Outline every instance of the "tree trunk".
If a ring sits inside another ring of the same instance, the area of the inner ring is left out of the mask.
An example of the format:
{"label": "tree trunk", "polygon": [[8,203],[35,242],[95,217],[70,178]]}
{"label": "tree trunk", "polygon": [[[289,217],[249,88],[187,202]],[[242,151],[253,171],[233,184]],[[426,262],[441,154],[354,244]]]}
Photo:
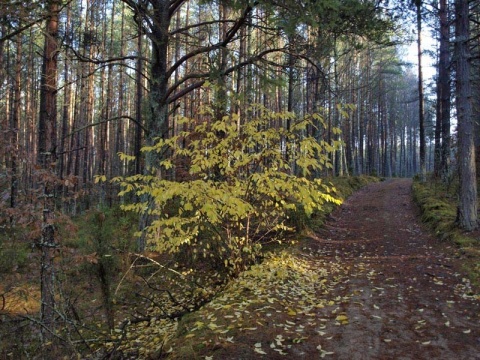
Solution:
{"label": "tree trunk", "polygon": [[424,103],[423,79],[422,66],[422,58],[421,39],[422,19],[421,10],[422,0],[415,0],[417,11],[417,42],[418,64],[418,85],[419,107],[419,128],[420,144],[419,148],[420,156],[420,178],[422,182],[426,182],[426,147],[425,130]]}
{"label": "tree trunk", "polygon": [[137,61],[136,76],[136,107],[135,111],[136,119],[137,123],[135,127],[135,141],[134,145],[135,167],[135,174],[141,174],[142,168],[141,151],[142,131],[141,127],[142,121],[142,113],[143,91],[143,86],[142,82],[143,76],[143,65],[142,54],[143,40],[142,29],[140,26],[138,30],[137,49],[138,57]]}
{"label": "tree trunk", "polygon": [[[146,146],[153,146],[157,138],[168,138],[168,110],[167,93],[168,85],[167,62],[169,38],[169,33],[168,31],[171,19],[169,12],[169,0],[158,0],[153,3],[154,10],[152,13],[152,29],[147,34],[151,41],[151,66],[149,102],[150,112],[146,122],[146,128],[148,132],[145,140]],[[161,178],[160,166],[161,156],[156,152],[148,152],[145,157],[145,172],[150,173],[155,173]],[[141,236],[137,240],[137,251],[143,251],[146,247],[146,235],[144,230],[148,227],[151,222],[150,216],[146,213],[140,217],[139,227],[142,232]],[[151,199],[147,197],[142,200],[150,203]],[[139,19],[138,23],[141,28],[141,19]]]}
{"label": "tree trunk", "polygon": [[[169,39],[169,34],[168,30],[171,19],[169,15],[169,1],[165,0],[159,0],[154,2],[154,9],[152,22],[154,27],[151,32],[147,33],[151,41],[151,49],[152,53],[151,58],[151,73],[149,101],[151,110],[147,125],[148,133],[146,139],[146,146],[152,146],[156,138],[166,138],[168,135],[168,112],[167,91],[168,87],[167,66],[167,59]],[[160,168],[158,155],[152,152],[146,156],[146,165],[147,171],[157,170]]]}
{"label": "tree trunk", "polygon": [[50,0],[47,5],[49,17],[47,18],[43,59],[40,96],[40,107],[38,137],[38,163],[45,174],[43,182],[44,191],[43,195],[44,203],[43,214],[42,235],[40,244],[41,252],[41,311],[42,331],[44,342],[53,339],[55,328],[55,300],[54,293],[55,275],[53,257],[56,245],[54,223],[53,178],[55,173],[56,149],[56,99],[57,90],[58,16],[60,5],[58,0]]}
{"label": "tree trunk", "polygon": [[477,214],[477,195],[476,172],[474,140],[474,130],[472,114],[470,74],[470,53],[468,45],[469,34],[469,7],[468,0],[455,0],[455,7],[456,18],[455,23],[455,31],[456,35],[455,44],[456,72],[456,98],[458,125],[458,140],[459,144],[458,155],[460,184],[459,193],[459,202],[457,220],[461,228],[468,231],[476,229],[478,225]]}
{"label": "tree trunk", "polygon": [[[10,150],[11,152],[11,177],[10,200],[10,207],[12,208],[16,207],[18,188],[18,168],[17,164],[18,150],[18,135],[20,120],[21,90],[22,53],[22,35],[18,34],[16,41],[16,55],[15,78],[15,82],[13,104],[11,116],[10,132],[11,136]],[[11,218],[12,222],[13,218]]]}
{"label": "tree trunk", "polygon": [[451,106],[450,95],[450,43],[450,25],[448,17],[448,8],[447,0],[440,0],[440,10],[439,14],[440,20],[440,49],[438,69],[438,83],[437,102],[439,103],[437,117],[440,117],[441,133],[441,143],[440,166],[439,172],[444,182],[448,180],[449,175],[451,146],[450,133],[450,110]]}

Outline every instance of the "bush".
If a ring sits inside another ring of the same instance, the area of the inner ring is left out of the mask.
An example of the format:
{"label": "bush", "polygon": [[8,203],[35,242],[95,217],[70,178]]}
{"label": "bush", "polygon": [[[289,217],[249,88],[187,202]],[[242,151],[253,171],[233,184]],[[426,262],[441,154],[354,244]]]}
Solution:
{"label": "bush", "polygon": [[[324,124],[323,120],[318,114],[297,120],[292,113],[275,113],[256,106],[251,112],[259,115],[239,127],[240,119],[235,115],[228,116],[219,121],[207,121],[194,129],[167,140],[159,140],[155,146],[142,148],[147,155],[172,154],[168,159],[162,160],[160,169],[151,169],[152,175],[139,175],[113,179],[122,187],[121,196],[135,195],[143,201],[123,206],[123,209],[150,216],[153,220],[145,230],[150,245],[156,250],[177,253],[188,248],[194,258],[209,259],[212,264],[222,264],[234,273],[238,273],[254,261],[264,241],[271,241],[286,231],[294,230],[287,223],[289,215],[301,213],[307,218],[328,202],[340,204],[340,200],[333,196],[334,187],[312,177],[326,167],[331,167],[327,154],[335,149],[336,143],[329,144],[305,135],[307,128]],[[172,171],[178,162],[188,165],[188,175],[184,181],[172,181],[161,175]],[[287,120],[292,123],[289,131],[281,125]],[[177,123],[190,123],[190,119],[178,119]],[[292,163],[299,176],[293,175]],[[188,144],[182,148],[178,144]]]}

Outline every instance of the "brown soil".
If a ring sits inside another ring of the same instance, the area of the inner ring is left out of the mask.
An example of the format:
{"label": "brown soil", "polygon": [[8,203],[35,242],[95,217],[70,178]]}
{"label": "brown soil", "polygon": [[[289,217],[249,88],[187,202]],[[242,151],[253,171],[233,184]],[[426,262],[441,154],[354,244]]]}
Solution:
{"label": "brown soil", "polygon": [[[216,342],[194,353],[194,358],[205,359],[316,359],[321,358],[350,359],[480,359],[480,299],[471,289],[461,270],[461,259],[456,256],[455,247],[439,242],[418,222],[418,209],[412,201],[411,179],[396,179],[369,185],[356,193],[332,214],[325,228],[300,244],[298,258],[307,260],[312,268],[328,267],[328,288],[312,285],[315,289],[314,297],[327,306],[310,307],[302,313],[299,304],[307,304],[307,299],[290,295],[289,301],[268,298],[270,303],[258,304],[241,314],[224,309],[219,305],[214,318],[235,319],[249,317],[258,324],[253,328],[233,328],[233,320],[226,320],[230,330],[224,338],[218,337]],[[256,294],[258,289],[246,289],[241,298]],[[255,307],[264,310],[269,305],[269,313],[260,312],[255,316]],[[179,348],[183,345],[177,338]]]}

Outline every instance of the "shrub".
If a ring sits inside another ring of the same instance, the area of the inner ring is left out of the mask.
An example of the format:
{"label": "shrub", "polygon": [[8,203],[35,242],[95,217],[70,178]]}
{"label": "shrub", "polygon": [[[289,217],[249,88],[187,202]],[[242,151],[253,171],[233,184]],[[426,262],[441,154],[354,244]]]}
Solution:
{"label": "shrub", "polygon": [[[188,248],[194,258],[205,258],[216,264],[220,263],[236,274],[254,261],[263,241],[274,239],[283,232],[292,230],[287,224],[288,214],[302,212],[307,218],[326,202],[341,203],[332,194],[335,188],[312,176],[326,167],[331,167],[327,154],[334,150],[337,143],[330,144],[306,135],[307,128],[324,124],[322,117],[316,114],[298,120],[292,113],[275,113],[260,107],[256,107],[250,111],[258,115],[239,127],[240,119],[235,115],[227,116],[219,121],[208,121],[167,140],[161,139],[154,146],[142,148],[144,153],[151,154],[172,154],[161,162],[160,169],[151,169],[151,175],[138,175],[114,179],[122,188],[120,196],[135,195],[144,201],[124,205],[123,209],[151,216],[152,222],[145,230],[150,245],[156,250],[177,253]],[[180,160],[189,169],[187,178],[182,181],[171,181],[165,176]],[[178,119],[176,123],[190,123],[190,119]],[[291,124],[290,130],[281,125],[288,120]]]}

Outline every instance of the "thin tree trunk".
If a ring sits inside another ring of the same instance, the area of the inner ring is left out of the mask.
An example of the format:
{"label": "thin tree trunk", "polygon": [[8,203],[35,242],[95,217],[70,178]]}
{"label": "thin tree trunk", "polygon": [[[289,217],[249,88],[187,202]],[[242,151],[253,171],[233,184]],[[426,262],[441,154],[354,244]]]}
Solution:
{"label": "thin tree trunk", "polygon": [[141,169],[142,161],[141,150],[142,130],[141,126],[142,122],[142,113],[143,91],[143,85],[142,83],[143,71],[142,48],[143,40],[142,29],[140,26],[138,30],[137,48],[138,60],[137,58],[136,79],[136,111],[135,111],[137,123],[135,127],[135,141],[134,145],[135,167],[135,174],[141,174],[142,168]]}
{"label": "thin tree trunk", "polygon": [[426,182],[426,147],[425,130],[424,103],[423,79],[422,64],[422,56],[421,39],[422,21],[422,17],[421,10],[422,0],[414,0],[417,8],[417,43],[418,65],[418,85],[419,107],[419,130],[420,144],[419,148],[420,156],[420,177],[422,182]]}
{"label": "thin tree trunk", "polygon": [[47,175],[43,181],[44,192],[43,196],[44,202],[43,213],[42,236],[39,245],[41,249],[41,310],[42,332],[44,341],[52,340],[55,332],[55,298],[54,293],[55,275],[53,259],[53,253],[56,246],[54,222],[54,214],[53,187],[52,180],[56,158],[56,99],[57,90],[58,16],[60,5],[58,0],[50,0],[47,5],[49,15],[46,26],[41,83],[38,146],[38,163]]}
{"label": "thin tree trunk", "polygon": [[[120,159],[117,155],[120,152],[125,152],[124,145],[124,136],[123,138],[124,125],[122,121],[116,121],[114,124],[114,137],[115,139],[113,147],[114,161],[113,160],[114,167],[112,171],[116,176],[124,176],[124,171],[123,164]],[[125,5],[126,4],[122,3],[121,26],[121,36],[120,57],[123,57],[125,53],[126,41],[124,40],[125,24]],[[125,99],[124,92],[120,91],[118,102],[118,112],[121,116],[124,111],[124,105]],[[118,82],[118,88],[123,89],[125,88],[124,71],[121,69]]]}
{"label": "thin tree trunk", "polygon": [[441,146],[440,167],[439,171],[444,182],[448,180],[449,176],[450,166],[451,139],[450,132],[450,114],[451,102],[450,98],[451,94],[450,87],[450,26],[448,16],[448,7],[447,0],[439,0],[440,10],[439,14],[440,20],[440,49],[438,69],[438,85],[437,102],[439,103],[437,117],[440,117],[441,135]]}
{"label": "thin tree trunk", "polygon": [[[63,179],[67,175],[65,171],[66,150],[66,138],[68,133],[68,129],[70,122],[70,107],[71,93],[69,61],[71,61],[65,53],[64,70],[63,68],[64,76],[64,82],[65,86],[63,96],[62,123],[61,134],[61,138],[59,144],[59,162],[60,162],[58,175]],[[67,10],[65,25],[65,36],[67,43],[67,45],[71,45],[71,41],[67,40],[71,38],[71,7],[68,5]],[[66,188],[63,189],[66,191]]]}
{"label": "thin tree trunk", "polygon": [[20,120],[21,90],[22,53],[22,35],[18,34],[16,41],[16,55],[15,78],[15,82],[13,104],[11,115],[10,133],[11,137],[10,149],[11,153],[11,177],[10,200],[10,207],[12,208],[16,207],[18,188],[18,168],[17,164],[18,152],[18,135]]}

